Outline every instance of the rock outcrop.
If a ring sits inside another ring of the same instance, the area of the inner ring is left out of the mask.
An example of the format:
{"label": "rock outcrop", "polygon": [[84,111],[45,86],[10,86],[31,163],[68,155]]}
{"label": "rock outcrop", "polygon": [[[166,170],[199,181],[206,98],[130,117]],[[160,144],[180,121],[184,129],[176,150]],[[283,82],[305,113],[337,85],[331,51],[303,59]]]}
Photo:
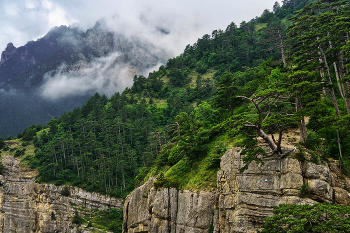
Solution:
{"label": "rock outcrop", "polygon": [[2,52],[0,62],[0,66],[3,62],[4,63],[10,59],[16,54],[17,50],[15,46],[14,46],[12,42],[8,43],[6,48],[5,51]]}
{"label": "rock outcrop", "polygon": [[[285,151],[283,156],[271,156],[263,159],[264,165],[262,166],[252,163],[246,171],[240,174],[239,169],[244,165],[239,149],[231,149],[225,153],[221,160],[221,169],[217,174],[217,192],[202,192],[180,191],[174,188],[162,188],[155,190],[152,186],[156,178],[152,178],[146,183],[137,189],[126,198],[124,206],[124,218],[123,233],[148,232],[208,232],[209,228],[213,232],[257,232],[264,218],[273,214],[273,207],[283,203],[294,204],[312,204],[319,201],[350,205],[350,194],[342,187],[338,187],[341,174],[337,166],[319,165],[308,162],[301,162],[294,158],[295,150]],[[303,198],[299,197],[301,189],[307,187],[307,197]]]}
{"label": "rock outcrop", "polygon": [[142,186],[138,188],[130,195],[126,199],[124,209],[124,228],[125,232],[199,232],[206,233],[212,223],[212,219],[214,208],[215,194],[208,192],[191,192],[186,190],[182,192],[174,188],[162,188],[156,191],[152,186],[154,179],[151,179]]}
{"label": "rock outcrop", "polygon": [[92,209],[101,210],[106,210],[110,208],[121,208],[123,204],[121,200],[102,195],[95,193],[90,193],[77,188],[70,188],[70,196],[64,196],[60,194],[63,187],[50,184],[39,184],[34,182],[36,172],[21,172],[18,159],[8,156],[4,156],[2,161],[6,168],[6,174],[0,177],[0,232],[9,233],[31,233],[38,232],[42,233],[65,232],[78,232],[77,226],[70,221],[76,209],[81,215]]}

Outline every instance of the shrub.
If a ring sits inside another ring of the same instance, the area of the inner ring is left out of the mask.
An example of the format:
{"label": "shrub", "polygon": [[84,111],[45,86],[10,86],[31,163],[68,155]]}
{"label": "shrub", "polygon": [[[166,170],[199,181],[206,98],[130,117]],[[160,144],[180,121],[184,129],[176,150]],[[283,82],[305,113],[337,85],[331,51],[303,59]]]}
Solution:
{"label": "shrub", "polygon": [[305,140],[305,144],[304,142],[305,147],[310,149],[314,149],[321,144],[321,141],[319,137],[316,132],[312,130],[308,130],[307,132],[307,136]]}
{"label": "shrub", "polygon": [[53,212],[51,212],[51,220],[56,220],[55,213]]}
{"label": "shrub", "polygon": [[80,217],[78,212],[76,209],[73,217],[71,221],[73,224],[81,225],[84,221],[83,218]]}
{"label": "shrub", "polygon": [[138,174],[135,178],[135,180],[140,181],[138,182],[142,182],[150,170],[150,168],[148,167],[144,167],[140,169]]}
{"label": "shrub", "polygon": [[304,162],[306,160],[305,155],[305,150],[301,147],[302,146],[296,145],[298,149],[295,155],[297,160],[301,162]]}
{"label": "shrub", "polygon": [[209,159],[208,168],[211,169],[216,168],[220,168],[221,156],[222,158],[222,156],[218,154],[216,154],[212,155]]}
{"label": "shrub", "polygon": [[61,191],[61,193],[60,191],[61,195],[66,196],[67,197],[71,195],[70,190],[68,186],[64,186]]}
{"label": "shrub", "polygon": [[19,157],[25,154],[25,149],[20,150],[22,149],[17,149],[14,155],[14,157]]}
{"label": "shrub", "polygon": [[168,159],[168,165],[172,166],[173,165],[174,165],[180,161],[183,157],[183,153],[182,152],[178,146],[175,147],[170,150],[170,151]]}
{"label": "shrub", "polygon": [[302,198],[309,196],[308,195],[308,185],[307,184],[303,184],[301,187],[299,197]]}
{"label": "shrub", "polygon": [[281,204],[278,206],[274,207],[274,216],[265,218],[265,224],[261,227],[263,228],[262,233],[276,233],[299,232],[316,232],[320,233],[331,232],[350,232],[349,229],[350,220],[349,216],[350,208],[349,206],[340,206],[335,204],[323,203],[317,203],[312,206],[308,204],[303,205],[293,204]]}
{"label": "shrub", "polygon": [[113,222],[109,224],[109,230],[112,230],[114,232],[122,232],[123,216],[123,211],[122,209],[112,208],[109,213],[109,217],[112,221]]}
{"label": "shrub", "polygon": [[157,189],[161,187],[164,187],[167,182],[167,179],[165,177],[163,172],[160,172],[160,173],[157,177],[155,182],[153,184],[154,188]]}
{"label": "shrub", "polygon": [[220,168],[220,164],[222,155],[226,152],[227,148],[226,147],[222,142],[218,142],[215,146],[212,151],[213,154],[210,157],[209,161],[208,168]]}

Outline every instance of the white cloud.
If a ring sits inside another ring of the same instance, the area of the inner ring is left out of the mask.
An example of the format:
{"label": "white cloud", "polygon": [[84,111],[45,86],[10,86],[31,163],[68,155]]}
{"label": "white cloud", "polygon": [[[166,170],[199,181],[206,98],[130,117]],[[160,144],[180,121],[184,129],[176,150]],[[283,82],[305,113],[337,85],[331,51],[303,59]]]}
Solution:
{"label": "white cloud", "polygon": [[79,69],[70,72],[66,72],[66,65],[62,65],[54,74],[50,72],[44,76],[45,83],[41,88],[41,96],[48,99],[55,100],[64,97],[84,95],[88,93],[93,94],[96,92],[103,93],[110,96],[117,91],[121,91],[132,84],[132,78],[134,74],[130,72],[128,64],[117,64],[115,67],[114,63],[120,54],[118,53],[113,53],[106,57],[96,59],[92,62],[88,64],[82,63],[78,65]]}
{"label": "white cloud", "polygon": [[0,2],[0,23],[1,27],[0,38],[0,52],[4,50],[8,42],[13,42],[16,47],[23,46],[27,41],[35,40],[45,35],[52,27],[62,25],[69,25],[78,21],[71,15],[68,15],[66,10],[62,6],[55,2],[48,0],[4,0]]}
{"label": "white cloud", "polygon": [[[259,15],[267,8],[271,9],[275,0],[223,0],[219,1],[213,0],[146,0],[130,0],[126,1],[118,0],[76,0],[72,1],[34,0],[0,0],[0,25],[7,25],[15,30],[5,31],[1,29],[0,40],[0,51],[4,49],[7,43],[17,41],[14,46],[19,46],[24,45],[27,41],[36,39],[46,34],[52,26],[69,25],[75,23],[79,23],[83,30],[93,26],[98,19],[105,17],[110,17],[114,16],[119,21],[112,26],[116,31],[120,31],[128,34],[145,36],[147,38],[171,49],[175,55],[182,51],[186,45],[194,43],[196,39],[213,30],[218,28],[225,29],[228,24],[233,21],[238,25],[243,20],[247,21]],[[163,27],[170,31],[170,34],[166,36],[153,38],[153,34],[155,27]],[[13,38],[18,36],[10,33],[16,31],[21,33],[20,38]]]}
{"label": "white cloud", "polygon": [[17,16],[20,10],[19,9],[18,5],[15,3],[11,3],[9,4],[5,4],[4,7],[4,12],[6,16],[12,17]]}
{"label": "white cloud", "polygon": [[28,9],[35,9],[36,7],[36,5],[34,1],[29,0],[25,0],[25,7]]}

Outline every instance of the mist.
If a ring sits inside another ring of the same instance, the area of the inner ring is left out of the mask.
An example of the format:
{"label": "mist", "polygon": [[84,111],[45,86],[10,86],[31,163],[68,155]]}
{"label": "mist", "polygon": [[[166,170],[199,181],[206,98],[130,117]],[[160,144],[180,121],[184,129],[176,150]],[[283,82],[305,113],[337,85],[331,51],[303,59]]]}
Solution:
{"label": "mist", "polygon": [[118,62],[119,52],[115,52],[105,57],[93,59],[90,63],[82,62],[72,67],[67,67],[67,64],[62,64],[57,70],[46,73],[44,77],[44,82],[39,91],[40,94],[43,98],[55,101],[61,98],[91,95],[95,93],[105,94],[108,97],[112,96],[115,92],[122,92],[126,87],[130,87],[133,82],[133,76],[137,74],[143,75],[147,75],[148,73],[158,69],[161,64],[160,62],[155,66],[143,71],[135,69],[131,64],[120,62]]}

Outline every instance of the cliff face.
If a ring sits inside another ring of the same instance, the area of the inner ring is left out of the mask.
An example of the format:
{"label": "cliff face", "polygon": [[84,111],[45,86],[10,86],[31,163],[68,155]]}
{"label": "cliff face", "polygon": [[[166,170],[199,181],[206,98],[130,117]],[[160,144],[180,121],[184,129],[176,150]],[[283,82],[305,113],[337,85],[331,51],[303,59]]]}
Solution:
{"label": "cliff face", "polygon": [[[256,232],[262,222],[263,218],[273,214],[273,207],[282,203],[297,204],[314,203],[318,201],[323,201],[345,205],[350,205],[349,193],[342,188],[345,186],[350,187],[350,179],[340,180],[341,174],[336,165],[318,165],[307,162],[302,163],[295,159],[293,150],[284,152],[283,156],[272,156],[264,159],[264,166],[259,166],[253,163],[246,172],[240,173],[238,169],[244,165],[239,149],[231,149],[225,153],[221,161],[221,169],[217,174],[217,189],[215,193],[203,192],[179,191],[173,188],[162,188],[156,191],[152,186],[155,179],[151,179],[145,184],[137,189],[126,198],[124,206],[124,219],[123,232],[133,233],[138,232],[206,232],[211,228],[214,232]],[[308,185],[308,198],[299,198],[302,185]]]}
{"label": "cliff face", "polygon": [[[54,185],[40,184],[35,183],[34,180],[36,174],[35,171],[20,171],[19,160],[5,155],[2,160],[6,168],[6,174],[0,177],[0,232],[9,233],[31,233],[36,232],[41,233],[64,232],[78,232],[77,226],[70,222],[76,208],[81,216],[92,209],[105,210],[109,208],[121,208],[123,201],[94,193],[89,193],[77,188],[70,188],[71,195],[67,197],[60,195],[62,188]],[[52,219],[52,212],[55,217],[55,219]],[[83,232],[90,232],[88,229]]]}

